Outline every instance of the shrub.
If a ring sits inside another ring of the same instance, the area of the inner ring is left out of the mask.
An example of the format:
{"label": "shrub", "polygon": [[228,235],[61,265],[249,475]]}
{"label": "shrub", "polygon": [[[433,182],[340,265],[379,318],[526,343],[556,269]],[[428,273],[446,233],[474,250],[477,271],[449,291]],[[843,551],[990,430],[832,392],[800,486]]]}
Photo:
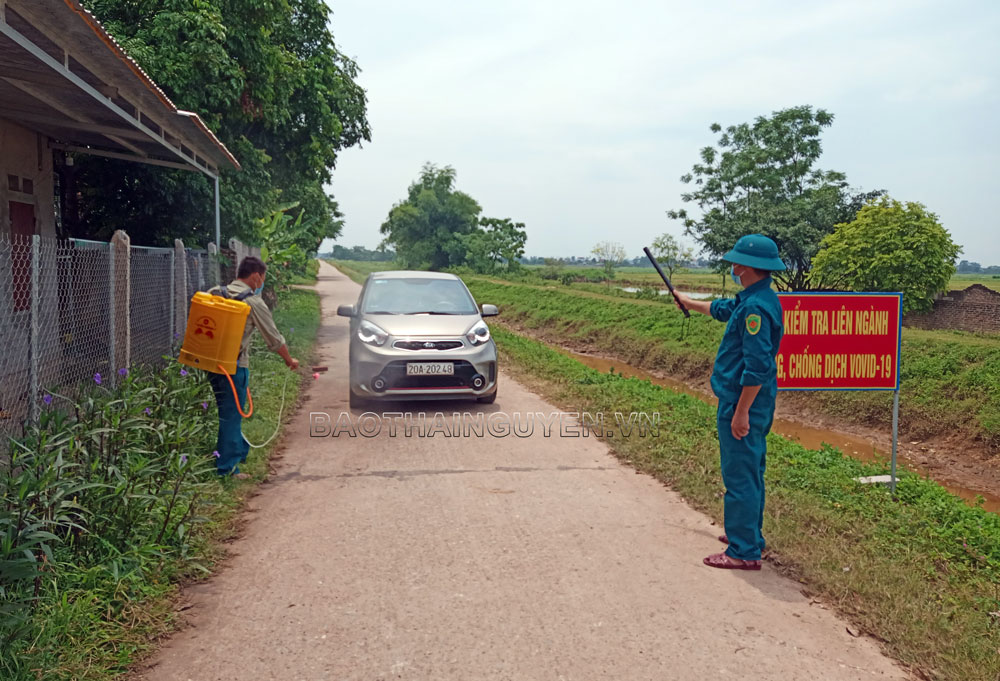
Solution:
{"label": "shrub", "polygon": [[166,369],[122,371],[118,387],[109,390],[100,374],[95,374],[93,385],[75,400],[49,394],[38,424],[28,429],[23,437],[9,442],[9,453],[0,473],[0,639],[16,637],[35,606],[51,591],[66,590],[66,584],[95,571],[112,573],[119,582],[157,570],[166,557],[184,558],[188,552],[188,528],[199,520],[194,511],[213,479],[214,422],[206,415],[213,402],[206,401],[207,384],[203,372],[188,372],[171,362]]}

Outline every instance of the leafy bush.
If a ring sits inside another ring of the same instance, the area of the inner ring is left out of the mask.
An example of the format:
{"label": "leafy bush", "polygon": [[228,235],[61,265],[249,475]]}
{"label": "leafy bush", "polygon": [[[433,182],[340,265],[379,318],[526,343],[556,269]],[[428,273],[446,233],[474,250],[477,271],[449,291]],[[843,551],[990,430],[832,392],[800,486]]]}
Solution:
{"label": "leafy bush", "polygon": [[[72,594],[74,588],[110,575],[118,596],[105,606],[112,612],[129,602],[133,588],[164,567],[166,559],[185,559],[189,553],[189,528],[201,520],[195,513],[208,488],[214,488],[214,421],[208,417],[207,382],[202,372],[188,372],[172,363],[162,370],[121,370],[117,388],[109,389],[100,374],[95,374],[93,385],[75,400],[49,394],[38,423],[21,438],[11,441],[0,471],[0,635],[4,649],[13,652],[40,603],[53,593]],[[0,659],[0,677],[6,671],[14,658]]]}

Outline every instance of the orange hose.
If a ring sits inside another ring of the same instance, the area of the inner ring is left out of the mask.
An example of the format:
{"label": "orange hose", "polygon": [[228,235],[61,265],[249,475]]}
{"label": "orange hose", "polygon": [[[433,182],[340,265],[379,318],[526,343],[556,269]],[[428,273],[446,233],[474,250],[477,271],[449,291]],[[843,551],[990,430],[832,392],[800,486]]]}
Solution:
{"label": "orange hose", "polygon": [[249,406],[249,413],[244,413],[242,409],[234,383],[231,377],[220,363],[218,366],[220,370],[227,378],[231,387],[236,405],[239,412],[243,418],[249,418],[253,412],[253,401],[248,385],[247,390]]}

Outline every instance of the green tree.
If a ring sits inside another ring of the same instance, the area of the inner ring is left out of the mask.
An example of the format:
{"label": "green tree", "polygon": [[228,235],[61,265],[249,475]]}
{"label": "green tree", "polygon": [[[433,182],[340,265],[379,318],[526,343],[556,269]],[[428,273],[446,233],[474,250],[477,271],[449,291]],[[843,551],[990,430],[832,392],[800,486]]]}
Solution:
{"label": "green tree", "polygon": [[604,277],[609,285],[614,276],[615,269],[623,262],[626,256],[626,252],[623,246],[619,243],[607,241],[603,241],[598,243],[592,248],[591,252],[600,262],[604,271]]}
{"label": "green tree", "polygon": [[490,273],[504,270],[509,271],[517,270],[520,266],[518,259],[523,255],[527,236],[523,223],[515,223],[509,218],[481,218],[479,228],[462,237],[466,247],[465,264],[480,273]]}
{"label": "green tree", "polygon": [[650,250],[656,258],[662,269],[666,270],[668,278],[672,279],[675,272],[685,263],[690,261],[693,257],[693,252],[690,247],[682,246],[672,234],[664,233],[655,239]]}
{"label": "green tree", "polygon": [[466,236],[476,231],[481,207],[472,197],[455,189],[456,171],[450,166],[439,168],[427,162],[422,168],[419,178],[409,186],[407,198],[393,206],[379,231],[384,235],[383,244],[392,246],[397,253],[397,261],[402,267],[440,270],[445,268],[464,264],[469,245]]}
{"label": "green tree", "polygon": [[936,294],[946,288],[955,271],[955,261],[961,249],[953,242],[949,233],[940,223],[937,216],[920,203],[909,202],[905,204],[885,196],[862,207],[853,221],[836,225],[835,231],[823,240],[821,249],[814,258],[810,278],[819,286],[860,291],[898,291],[903,293],[904,311],[925,311],[931,308]]}
{"label": "green tree", "polygon": [[[309,251],[311,242],[339,235],[343,224],[335,200],[324,191],[340,151],[370,139],[364,90],[357,84],[358,66],[338,51],[329,27],[330,10],[323,0],[134,0],[90,0],[86,3],[131,56],[152,76],[179,108],[198,112],[239,160],[244,170],[221,173],[223,235],[251,239],[258,219],[291,202],[309,217],[300,247]],[[214,214],[209,181],[198,174],[82,156],[69,178],[81,197],[78,215],[67,215],[68,229],[78,235],[105,236],[115,229],[125,229],[140,243],[168,243],[177,236],[201,243],[214,239]]]}
{"label": "green tree", "polygon": [[711,132],[719,134],[717,145],[702,148],[700,162],[681,178],[682,182],[695,185],[692,191],[682,194],[682,201],[697,205],[701,217],[694,217],[685,209],[668,211],[668,217],[682,221],[688,234],[696,238],[713,257],[720,258],[742,236],[753,233],[765,234],[775,240],[788,270],[774,274],[779,285],[790,290],[807,288],[810,266],[823,238],[833,230],[835,224],[851,220],[866,201],[876,198],[885,192],[856,193],[849,190],[844,173],[814,168],[821,154],[820,132],[833,123],[833,114],[806,105],[774,112],[770,117],[759,116],[752,124],[743,123],[723,129],[718,123],[711,125]]}
{"label": "green tree", "polygon": [[391,250],[383,248],[375,250],[370,250],[361,245],[357,245],[350,248],[336,244],[334,244],[328,256],[339,260],[348,260],[372,262],[389,262],[395,259],[395,253]]}

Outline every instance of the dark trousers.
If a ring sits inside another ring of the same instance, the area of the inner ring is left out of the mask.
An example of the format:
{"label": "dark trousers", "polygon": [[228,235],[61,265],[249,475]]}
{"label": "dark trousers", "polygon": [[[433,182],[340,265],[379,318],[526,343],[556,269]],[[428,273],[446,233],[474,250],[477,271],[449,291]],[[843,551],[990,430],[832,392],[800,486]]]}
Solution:
{"label": "dark trousers", "polygon": [[[210,379],[218,408],[219,428],[216,448],[219,454],[216,463],[218,474],[225,475],[240,473],[238,465],[246,461],[250,446],[243,436],[241,428],[243,418],[237,408],[232,389],[225,375],[212,373]],[[232,379],[240,400],[240,407],[246,412],[248,383],[248,368],[238,367]]]}
{"label": "dark trousers", "polygon": [[759,393],[749,411],[750,432],[739,441],[732,436],[731,421],[737,402],[720,399],[717,412],[717,425],[720,448],[722,478],[726,489],[724,504],[724,527],[730,544],[725,553],[731,557],[743,560],[760,560],[765,546],[762,530],[765,499],[764,478],[766,463],[766,437],[772,425],[775,405],[775,396]]}

